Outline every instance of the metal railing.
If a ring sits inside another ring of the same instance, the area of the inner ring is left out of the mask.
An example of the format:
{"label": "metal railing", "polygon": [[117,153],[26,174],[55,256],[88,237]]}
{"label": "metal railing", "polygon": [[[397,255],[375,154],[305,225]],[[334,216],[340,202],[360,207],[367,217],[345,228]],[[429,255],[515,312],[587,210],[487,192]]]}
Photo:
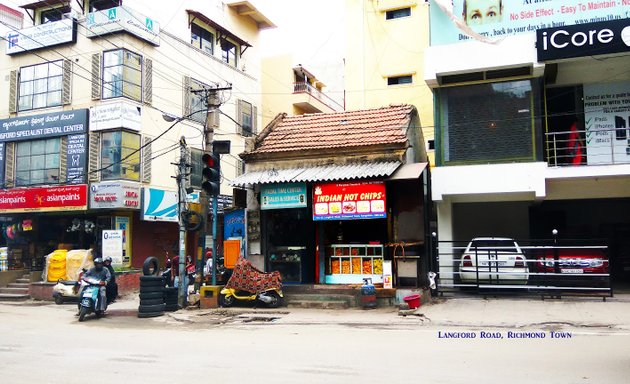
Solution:
{"label": "metal railing", "polygon": [[334,111],[339,111],[343,110],[343,106],[307,82],[295,82],[294,85],[294,89],[293,93],[307,93],[326,105]]}
{"label": "metal railing", "polygon": [[602,129],[583,131],[573,131],[551,132],[545,134],[546,140],[546,157],[549,166],[603,165],[624,164],[630,163],[630,136],[627,128],[614,128],[610,129]]}
{"label": "metal railing", "polygon": [[[438,266],[438,292],[443,295],[445,293],[470,292],[486,295],[491,294],[520,294],[539,295],[543,297],[558,297],[570,295],[595,296],[604,298],[613,296],[611,272],[612,268],[607,246],[599,244],[591,245],[577,245],[577,242],[570,245],[550,244],[544,241],[533,241],[526,246],[520,246],[520,251],[514,251],[512,246],[508,253],[503,247],[489,247],[472,248],[466,254],[467,242],[440,241],[436,247]],[[510,265],[508,259],[522,254],[523,259],[518,266]],[[464,259],[465,254],[471,257]]]}

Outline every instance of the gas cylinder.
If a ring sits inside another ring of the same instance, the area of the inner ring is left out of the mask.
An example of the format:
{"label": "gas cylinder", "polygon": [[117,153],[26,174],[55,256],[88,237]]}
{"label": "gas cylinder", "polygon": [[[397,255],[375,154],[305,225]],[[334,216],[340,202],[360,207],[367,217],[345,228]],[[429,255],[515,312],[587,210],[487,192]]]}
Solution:
{"label": "gas cylinder", "polygon": [[371,278],[363,278],[364,283],[361,287],[361,297],[360,301],[363,308],[375,308],[377,305],[376,295],[376,291],[375,287],[372,283]]}

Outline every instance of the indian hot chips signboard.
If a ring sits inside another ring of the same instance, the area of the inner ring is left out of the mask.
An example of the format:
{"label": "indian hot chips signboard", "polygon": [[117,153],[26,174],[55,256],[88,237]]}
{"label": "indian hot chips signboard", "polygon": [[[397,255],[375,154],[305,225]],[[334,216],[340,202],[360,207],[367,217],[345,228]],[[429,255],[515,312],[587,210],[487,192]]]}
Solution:
{"label": "indian hot chips signboard", "polygon": [[370,181],[364,181],[362,182],[351,182],[318,184],[314,185],[313,192],[313,219],[317,221],[322,220],[342,220],[365,219],[386,218],[386,191],[384,182]]}

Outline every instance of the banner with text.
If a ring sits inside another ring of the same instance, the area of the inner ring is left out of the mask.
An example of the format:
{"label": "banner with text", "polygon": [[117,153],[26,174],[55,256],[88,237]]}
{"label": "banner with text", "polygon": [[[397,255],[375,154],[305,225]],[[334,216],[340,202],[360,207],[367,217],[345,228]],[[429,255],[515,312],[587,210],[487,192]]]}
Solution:
{"label": "banner with text", "polygon": [[87,210],[87,185],[83,185],[50,187],[39,187],[19,189],[12,189],[0,191],[0,213],[13,212],[39,212],[52,211]]}
{"label": "banner with text", "polygon": [[17,141],[37,139],[44,139],[61,136],[78,134],[87,132],[88,122],[88,109],[79,109],[75,110],[44,114],[4,119],[0,120],[0,141]]}
{"label": "banner with text", "polygon": [[386,218],[386,201],[385,184],[382,182],[352,182],[348,183],[315,184],[313,191],[313,219],[317,221],[322,220],[340,220],[363,219]]}
{"label": "banner with text", "polygon": [[302,183],[293,183],[289,184],[285,184],[265,185],[261,186],[261,210],[293,208],[302,208],[307,207],[306,192],[306,184]]}

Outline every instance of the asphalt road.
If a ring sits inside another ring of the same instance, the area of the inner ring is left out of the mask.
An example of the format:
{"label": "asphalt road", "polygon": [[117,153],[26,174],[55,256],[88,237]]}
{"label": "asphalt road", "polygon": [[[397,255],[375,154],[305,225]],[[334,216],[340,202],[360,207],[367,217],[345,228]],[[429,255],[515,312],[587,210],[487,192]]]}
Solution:
{"label": "asphalt road", "polygon": [[[291,316],[283,311],[258,315],[244,314],[239,317],[215,315],[167,317],[150,320],[136,318],[133,309],[111,307],[106,318],[79,323],[74,315],[74,306],[0,304],[0,364],[3,383],[203,383],[447,383],[605,383],[628,383],[630,375],[630,331],[600,327],[566,327],[557,324],[533,329],[520,326],[442,326],[415,319],[403,320],[394,313],[378,313],[374,321],[357,321],[370,316],[372,312],[340,311],[320,316],[311,312],[300,320],[282,322]],[[536,338],[515,338],[517,334]],[[555,334],[571,338],[551,338]],[[474,339],[460,338],[474,334]]]}

